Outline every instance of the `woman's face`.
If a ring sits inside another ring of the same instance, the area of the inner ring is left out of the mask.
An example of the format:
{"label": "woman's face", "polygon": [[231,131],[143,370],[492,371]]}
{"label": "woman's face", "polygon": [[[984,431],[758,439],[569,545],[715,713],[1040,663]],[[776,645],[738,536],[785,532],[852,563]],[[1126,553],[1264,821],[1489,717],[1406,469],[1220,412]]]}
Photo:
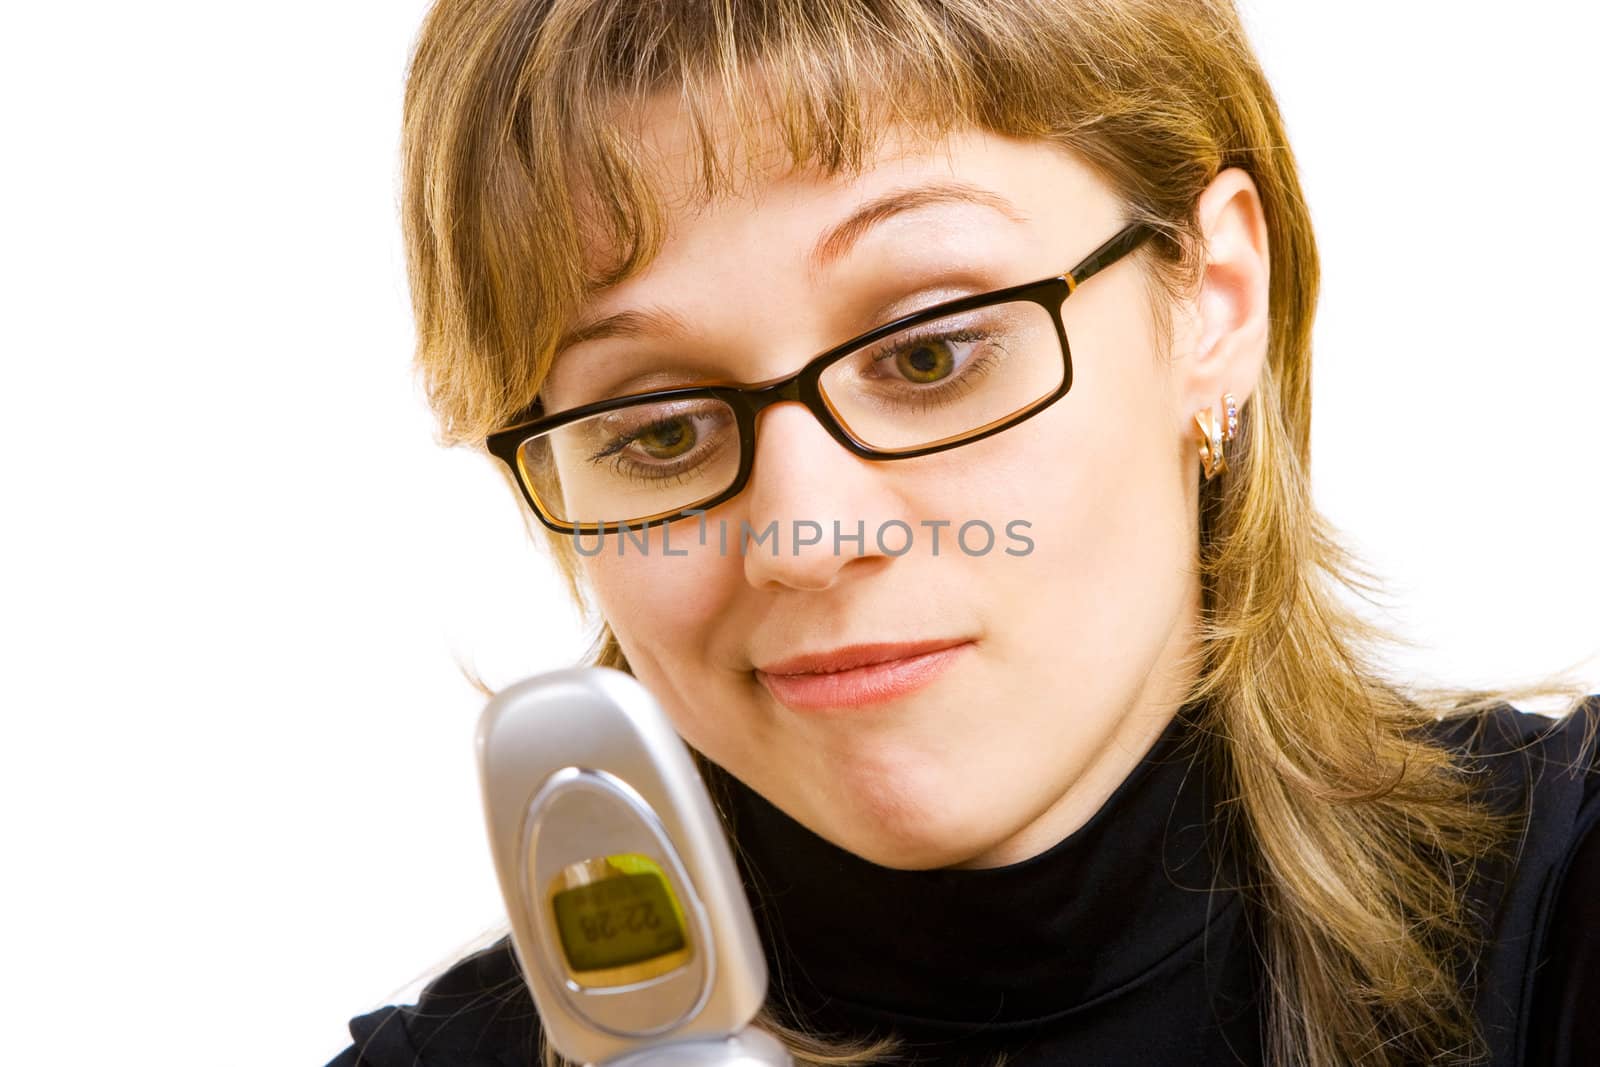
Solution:
{"label": "woman's face", "polygon": [[[821,836],[872,861],[894,867],[993,866],[1035,855],[1083,823],[1133,767],[1182,701],[1196,609],[1196,409],[1219,401],[1174,372],[1160,346],[1143,265],[1131,256],[1093,278],[1061,306],[1075,370],[1070,392],[1045,411],[997,435],[953,450],[890,463],[861,459],[842,448],[800,403],[780,403],[760,416],[754,472],[744,493],[706,513],[703,545],[694,518],[648,534],[583,540],[585,578],[637,677],[658,697],[686,741]],[[893,318],[946,299],[1062,274],[1123,225],[1116,199],[1086,166],[1059,148],[967,131],[938,149],[892,140],[864,174],[849,180],[776,173],[700,210],[674,208],[666,246],[645,271],[592,299],[584,321],[631,309],[670,310],[687,335],[648,332],[591,340],[563,351],[542,393],[549,409],[710,378],[756,382],[791,373],[819,352]],[[819,682],[769,676],[761,669],[800,656],[868,644],[931,642],[946,651]],[[937,198],[876,218],[818,264],[808,258],[821,237],[866,202],[887,193],[960,182],[975,198]],[[682,188],[690,173],[684,128],[664,118],[649,127],[662,184]],[[775,523],[780,539],[738,548],[743,523],[757,533]],[[975,526],[964,550],[954,534],[971,519],[995,530],[992,549]],[[812,522],[828,533],[816,544],[797,543],[792,532]],[[835,521],[848,533],[864,524],[864,543],[831,540]],[[898,519],[914,536],[893,527],[879,546],[873,532]],[[1248,381],[1223,383],[1243,401]]]}

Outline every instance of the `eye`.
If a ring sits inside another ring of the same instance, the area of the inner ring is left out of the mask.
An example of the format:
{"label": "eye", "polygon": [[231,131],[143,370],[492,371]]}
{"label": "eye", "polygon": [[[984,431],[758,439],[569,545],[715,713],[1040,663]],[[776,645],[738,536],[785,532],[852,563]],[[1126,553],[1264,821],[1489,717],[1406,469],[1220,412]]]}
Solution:
{"label": "eye", "polygon": [[865,355],[871,371],[862,375],[863,381],[871,379],[886,387],[909,384],[928,388],[929,393],[954,385],[1003,345],[989,326],[976,323],[941,322],[911,330],[887,340]]}
{"label": "eye", "polygon": [[677,417],[656,422],[634,436],[633,442],[654,459],[673,459],[684,454],[693,448],[699,437],[691,419]]}
{"label": "eye", "polygon": [[940,337],[923,339],[904,347],[894,355],[894,363],[897,370],[909,380],[921,384],[928,384],[947,377],[955,366],[955,360],[950,350],[949,342],[955,338]]}

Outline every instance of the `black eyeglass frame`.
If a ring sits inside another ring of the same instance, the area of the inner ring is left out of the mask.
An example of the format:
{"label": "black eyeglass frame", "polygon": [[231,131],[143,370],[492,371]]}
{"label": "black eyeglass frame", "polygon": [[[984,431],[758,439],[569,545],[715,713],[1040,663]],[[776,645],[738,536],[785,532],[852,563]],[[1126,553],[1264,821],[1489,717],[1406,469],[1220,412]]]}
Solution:
{"label": "black eyeglass frame", "polygon": [[[786,401],[801,402],[840,445],[856,456],[874,460],[907,459],[956,448],[1006,430],[1045,410],[1068,392],[1073,379],[1070,346],[1060,312],[1062,304],[1082,283],[1126,256],[1159,231],[1144,222],[1132,222],[1065,273],[988,292],[961,297],[924,308],[865,332],[817,355],[792,374],[757,384],[716,381],[607,399],[545,416],[538,398],[508,426],[485,437],[486,449],[509,468],[530,507],[543,525],[557,533],[597,533],[647,529],[711,509],[737,496],[746,486],[753,467],[757,416],[769,406]],[[819,387],[820,378],[831,364],[891,334],[933,319],[998,304],[1026,300],[1045,307],[1056,329],[1064,364],[1061,385],[1053,392],[1011,416],[972,432],[911,449],[887,451],[875,449],[854,438],[831,410]],[[741,448],[739,467],[730,485],[718,494],[693,506],[635,521],[572,523],[554,518],[539,502],[517,457],[524,441],[584,418],[637,404],[701,398],[721,400],[735,413]]]}

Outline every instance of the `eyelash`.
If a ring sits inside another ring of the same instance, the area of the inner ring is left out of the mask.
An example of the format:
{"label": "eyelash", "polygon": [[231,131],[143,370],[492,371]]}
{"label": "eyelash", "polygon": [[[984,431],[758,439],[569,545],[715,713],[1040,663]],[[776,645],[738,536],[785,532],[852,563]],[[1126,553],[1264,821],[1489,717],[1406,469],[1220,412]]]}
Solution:
{"label": "eyelash", "polygon": [[[918,408],[919,413],[939,404],[947,402],[976,385],[976,380],[994,369],[995,356],[987,351],[963,365],[953,377],[933,386],[917,390],[917,395],[925,400],[922,407]],[[992,333],[975,327],[967,327],[953,331],[929,330],[923,333],[912,333],[895,339],[895,345],[881,354],[870,357],[874,365],[892,357],[901,350],[930,340],[957,343],[989,340]]]}
{"label": "eyelash", "polygon": [[681,478],[694,469],[692,464],[681,464],[676,468],[661,466],[653,468],[659,472],[667,472],[646,477],[628,466],[631,461],[620,453],[637,439],[660,429],[672,427],[682,416],[675,416],[655,420],[628,432],[590,456],[590,462],[598,463],[610,459],[610,465],[623,476],[657,485],[666,485],[672,477]]}

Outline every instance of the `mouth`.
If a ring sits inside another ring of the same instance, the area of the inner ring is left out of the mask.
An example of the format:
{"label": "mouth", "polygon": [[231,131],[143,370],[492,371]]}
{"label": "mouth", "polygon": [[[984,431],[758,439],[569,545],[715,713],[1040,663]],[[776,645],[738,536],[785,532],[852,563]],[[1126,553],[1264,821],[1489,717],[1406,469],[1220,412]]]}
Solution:
{"label": "mouth", "polygon": [[823,653],[796,657],[755,669],[755,676],[776,700],[794,710],[815,712],[854,709],[890,702],[927,686],[960,661],[975,644],[971,639],[945,639],[921,642],[848,646]]}

